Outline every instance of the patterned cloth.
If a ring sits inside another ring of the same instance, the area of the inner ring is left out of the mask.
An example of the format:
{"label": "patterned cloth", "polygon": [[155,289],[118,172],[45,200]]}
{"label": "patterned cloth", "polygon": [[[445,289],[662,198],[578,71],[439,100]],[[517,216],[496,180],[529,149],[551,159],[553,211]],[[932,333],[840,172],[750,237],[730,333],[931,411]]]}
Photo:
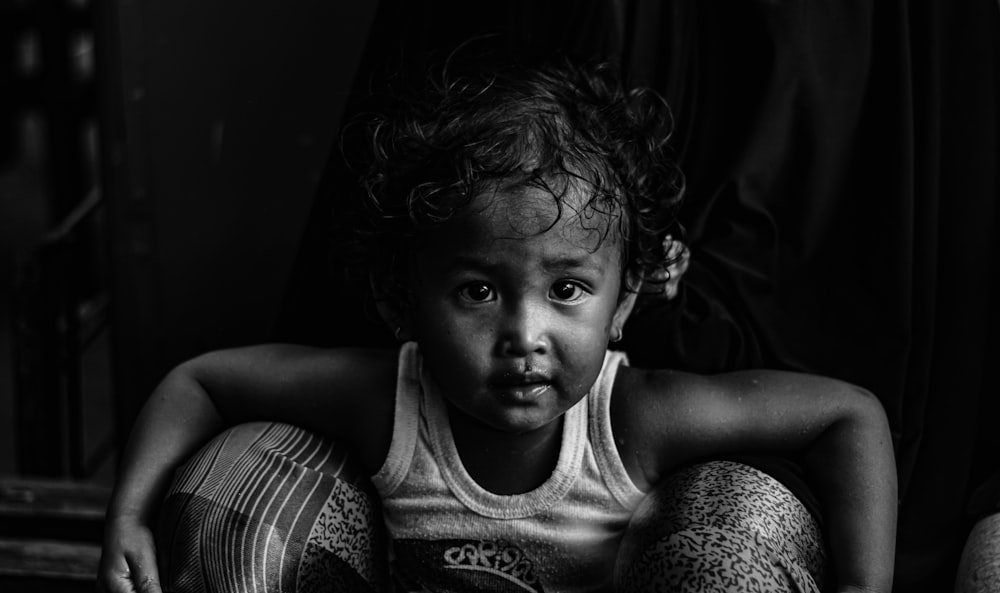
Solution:
{"label": "patterned cloth", "polygon": [[729,461],[716,461],[690,467],[673,475],[649,495],[635,512],[619,553],[615,579],[619,593],[666,591],[674,593],[764,593],[779,592],[818,593],[827,580],[826,556],[818,523],[802,503],[775,479],[752,467]]}
{"label": "patterned cloth", "polygon": [[955,593],[997,593],[1000,589],[1000,510],[979,520],[974,526],[969,535],[962,554],[956,578]]}
{"label": "patterned cloth", "polygon": [[367,480],[353,468],[344,449],[300,429],[277,423],[255,423],[238,426],[215,438],[178,471],[162,508],[158,542],[160,576],[165,591],[205,593],[301,591],[306,592],[374,591],[382,589],[387,570],[385,554],[386,546],[374,495]]}
{"label": "patterned cloth", "polygon": [[[160,576],[164,591],[179,593],[371,592],[388,590],[387,544],[375,493],[367,479],[353,469],[344,450],[301,429],[277,423],[255,423],[236,426],[213,440],[178,471],[163,506],[158,538]],[[662,591],[693,592],[818,592],[824,580],[825,560],[818,525],[802,504],[776,480],[753,468],[730,462],[710,462],[682,471],[644,499],[630,522],[618,555],[615,590],[621,593]]]}

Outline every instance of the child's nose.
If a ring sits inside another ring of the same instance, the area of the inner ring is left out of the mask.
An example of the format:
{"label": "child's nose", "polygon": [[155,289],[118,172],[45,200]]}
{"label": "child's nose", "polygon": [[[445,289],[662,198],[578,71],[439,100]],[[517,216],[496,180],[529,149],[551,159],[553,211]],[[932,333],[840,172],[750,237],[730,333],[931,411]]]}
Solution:
{"label": "child's nose", "polygon": [[526,303],[520,303],[506,314],[506,321],[501,333],[501,346],[504,356],[522,357],[531,354],[543,353],[549,349],[548,316],[543,307]]}

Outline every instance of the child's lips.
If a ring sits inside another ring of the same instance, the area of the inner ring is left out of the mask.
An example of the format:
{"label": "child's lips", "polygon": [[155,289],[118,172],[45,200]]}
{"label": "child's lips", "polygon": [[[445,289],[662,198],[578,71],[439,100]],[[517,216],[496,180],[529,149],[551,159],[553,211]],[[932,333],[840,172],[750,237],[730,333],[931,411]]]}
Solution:
{"label": "child's lips", "polygon": [[543,371],[537,370],[508,370],[500,372],[493,376],[492,382],[503,385],[519,385],[535,383],[546,383],[551,381],[549,374]]}
{"label": "child's lips", "polygon": [[529,403],[539,400],[552,386],[551,380],[546,374],[538,372],[531,372],[527,373],[505,373],[494,382],[501,396],[505,399],[521,403]]}
{"label": "child's lips", "polygon": [[532,383],[508,384],[500,386],[500,394],[503,399],[519,403],[532,403],[538,401],[551,388],[551,384],[547,382],[530,382]]}

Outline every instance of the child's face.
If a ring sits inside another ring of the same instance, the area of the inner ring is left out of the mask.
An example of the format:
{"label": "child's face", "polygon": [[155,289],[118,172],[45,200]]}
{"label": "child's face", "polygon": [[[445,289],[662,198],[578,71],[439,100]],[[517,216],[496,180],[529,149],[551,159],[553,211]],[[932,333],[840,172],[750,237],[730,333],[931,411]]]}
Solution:
{"label": "child's face", "polygon": [[476,198],[465,213],[424,238],[415,254],[411,329],[420,345],[426,366],[448,400],[462,412],[494,428],[510,432],[526,432],[549,424],[585,396],[599,373],[613,327],[621,327],[630,312],[635,295],[622,293],[621,240],[616,231],[608,232],[609,216],[592,212],[576,213],[581,201],[574,192],[567,196],[561,216],[552,197],[542,190],[531,188],[512,193],[486,194]]}

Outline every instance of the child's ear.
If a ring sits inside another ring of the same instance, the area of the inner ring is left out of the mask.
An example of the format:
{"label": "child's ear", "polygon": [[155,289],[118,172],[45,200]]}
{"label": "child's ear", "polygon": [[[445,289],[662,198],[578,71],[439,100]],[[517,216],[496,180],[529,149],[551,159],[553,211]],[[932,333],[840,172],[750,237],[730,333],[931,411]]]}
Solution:
{"label": "child's ear", "polygon": [[370,287],[379,315],[393,333],[397,341],[407,341],[412,339],[412,327],[410,322],[409,307],[398,295],[387,289],[385,279],[374,273],[370,275]]}
{"label": "child's ear", "polygon": [[623,333],[623,328],[635,305],[642,282],[641,279],[630,279],[630,280],[621,287],[621,294],[612,320],[611,331],[611,335],[614,341],[620,340]]}

